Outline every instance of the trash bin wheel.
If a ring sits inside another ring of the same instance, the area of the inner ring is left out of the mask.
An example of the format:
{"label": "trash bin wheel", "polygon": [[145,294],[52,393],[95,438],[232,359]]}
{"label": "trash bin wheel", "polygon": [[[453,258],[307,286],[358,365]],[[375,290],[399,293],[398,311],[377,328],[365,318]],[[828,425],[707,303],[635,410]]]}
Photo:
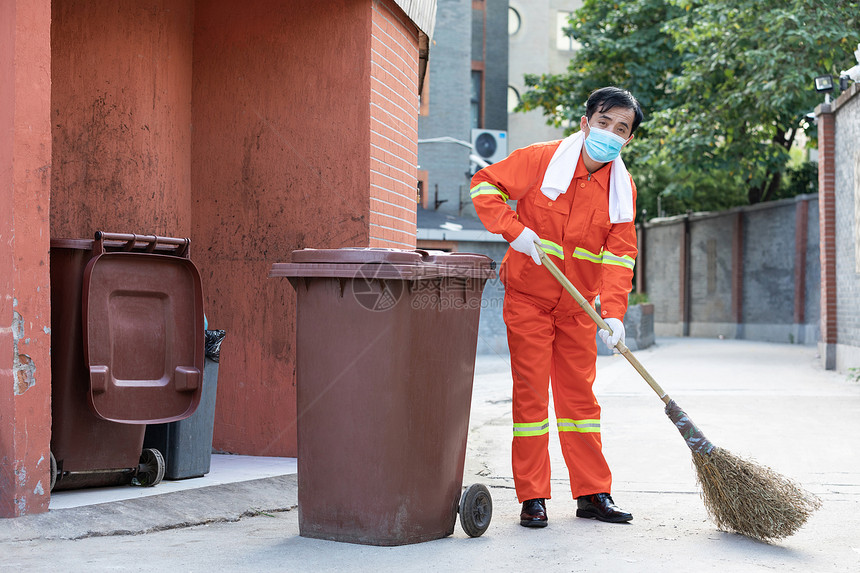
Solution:
{"label": "trash bin wheel", "polygon": [[461,497],[459,507],[460,522],[463,529],[470,537],[477,537],[482,535],[487,529],[490,523],[492,514],[492,501],[490,493],[487,487],[482,484],[472,484],[464,490]]}
{"label": "trash bin wheel", "polygon": [[56,459],[53,453],[49,451],[50,459],[50,488],[49,492],[53,490],[56,484],[58,472],[58,468]]}
{"label": "trash bin wheel", "polygon": [[161,482],[165,475],[166,465],[163,456],[160,451],[154,448],[144,448],[141,454],[136,478],[140,485],[146,487],[151,487],[156,485]]}

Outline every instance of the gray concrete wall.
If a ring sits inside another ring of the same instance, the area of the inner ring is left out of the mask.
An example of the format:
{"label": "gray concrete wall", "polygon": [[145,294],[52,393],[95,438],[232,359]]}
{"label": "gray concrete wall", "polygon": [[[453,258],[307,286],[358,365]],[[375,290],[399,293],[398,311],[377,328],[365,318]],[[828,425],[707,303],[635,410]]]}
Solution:
{"label": "gray concrete wall", "polygon": [[507,98],[509,45],[508,24],[508,0],[487,0],[486,4],[485,41],[485,97],[484,124],[482,128],[507,131],[508,127]]}
{"label": "gray concrete wall", "polygon": [[[820,319],[821,286],[820,247],[819,209],[817,200],[809,200],[808,205],[808,221],[806,259],[807,263],[806,282],[805,287],[806,297],[804,309],[804,323],[795,325],[799,343],[814,344],[820,339]],[[816,264],[809,264],[812,260]]]}
{"label": "gray concrete wall", "polygon": [[744,338],[775,342],[792,342],[794,315],[795,216],[796,201],[786,203],[758,205],[745,211],[743,227],[743,300]]}
{"label": "gray concrete wall", "polygon": [[654,328],[656,336],[680,336],[682,319],[679,306],[680,286],[680,250],[683,225],[671,222],[666,224],[646,225],[644,245],[640,245],[640,250],[644,250],[646,259],[645,272],[646,291],[650,301],[654,306]]}
{"label": "gray concrete wall", "polygon": [[[720,213],[690,215],[689,221],[689,336],[739,338],[776,342],[816,344],[819,332],[820,266],[818,252],[818,206],[816,196],[802,196],[797,198],[767,203]],[[654,328],[657,336],[680,336],[684,334],[684,319],[680,302],[682,291],[682,244],[686,216],[646,222],[644,245],[639,245],[645,256],[645,290],[655,307]],[[803,297],[803,320],[799,325],[795,321],[795,263],[796,212],[801,201],[808,204]],[[737,324],[733,309],[738,293],[733,293],[733,245],[739,213],[742,223],[742,288],[741,292],[742,322]]]}
{"label": "gray concrete wall", "polygon": [[458,252],[467,252],[487,255],[496,262],[496,277],[486,283],[482,298],[477,353],[482,354],[495,354],[504,356],[508,354],[506,331],[502,316],[502,304],[504,296],[504,289],[498,277],[498,269],[508,247],[508,242],[468,242],[464,241],[458,243]]}
{"label": "gray concrete wall", "polygon": [[690,259],[692,278],[690,282],[691,300],[696,302],[690,306],[690,335],[697,337],[734,337],[736,326],[732,317],[732,238],[735,226],[735,217],[728,213],[726,216],[706,218],[691,222]]}

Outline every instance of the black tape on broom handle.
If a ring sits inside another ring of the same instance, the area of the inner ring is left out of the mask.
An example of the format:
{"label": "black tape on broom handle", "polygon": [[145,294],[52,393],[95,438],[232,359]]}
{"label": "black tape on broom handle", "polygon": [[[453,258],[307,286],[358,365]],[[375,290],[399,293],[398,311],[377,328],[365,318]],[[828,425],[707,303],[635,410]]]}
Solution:
{"label": "black tape on broom handle", "polygon": [[[606,323],[570,281],[558,268],[544,251],[540,242],[535,241],[541,262],[561,284],[574,298],[582,309],[583,308],[599,328],[612,332]],[[666,405],[670,403],[671,399],[668,395],[620,339],[615,347],[630,363],[644,379]]]}

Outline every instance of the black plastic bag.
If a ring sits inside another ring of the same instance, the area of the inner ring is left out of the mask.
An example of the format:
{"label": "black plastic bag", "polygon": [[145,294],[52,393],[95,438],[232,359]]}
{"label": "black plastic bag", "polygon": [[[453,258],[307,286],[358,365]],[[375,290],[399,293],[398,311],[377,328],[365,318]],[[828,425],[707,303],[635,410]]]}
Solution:
{"label": "black plastic bag", "polygon": [[219,362],[220,354],[220,348],[226,333],[225,330],[205,330],[205,356],[215,362]]}

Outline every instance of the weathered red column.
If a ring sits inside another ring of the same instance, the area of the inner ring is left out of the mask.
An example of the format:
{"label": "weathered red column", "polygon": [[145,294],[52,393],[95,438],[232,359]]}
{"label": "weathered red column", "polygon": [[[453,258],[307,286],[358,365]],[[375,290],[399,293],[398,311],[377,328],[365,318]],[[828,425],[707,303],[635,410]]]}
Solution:
{"label": "weathered red column", "polygon": [[50,389],[50,301],[48,259],[51,152],[50,103],[50,42],[51,4],[49,0],[8,0],[0,3],[0,517],[13,517],[47,511],[49,499]]}
{"label": "weathered red column", "polygon": [[734,229],[732,239],[732,269],[731,273],[732,295],[732,307],[731,305],[732,318],[735,324],[735,338],[742,339],[745,337],[745,330],[743,296],[743,277],[744,245],[743,236],[744,232],[743,223],[743,211],[738,210],[735,215]]}
{"label": "weathered red column", "polygon": [[795,236],[794,305],[794,320],[797,336],[796,343],[802,344],[806,343],[805,336],[806,273],[807,275],[806,256],[808,233],[808,221],[809,203],[808,199],[797,200],[795,220],[795,226],[796,232]]}

